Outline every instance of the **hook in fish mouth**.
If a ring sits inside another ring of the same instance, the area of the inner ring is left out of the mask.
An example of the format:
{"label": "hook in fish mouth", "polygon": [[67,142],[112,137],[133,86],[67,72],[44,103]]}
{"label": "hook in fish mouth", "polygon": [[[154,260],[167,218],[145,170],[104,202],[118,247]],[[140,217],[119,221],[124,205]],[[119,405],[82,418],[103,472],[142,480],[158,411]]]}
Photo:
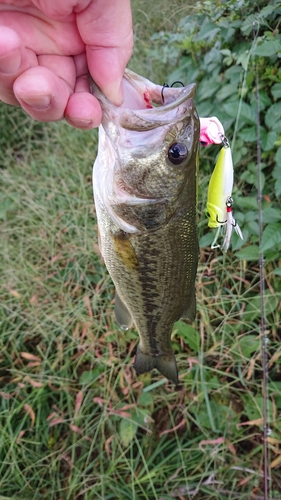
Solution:
{"label": "hook in fish mouth", "polygon": [[[163,86],[155,84],[126,68],[122,82],[124,90],[124,103],[120,106],[115,106],[107,99],[99,88],[89,74],[90,91],[99,101],[104,112],[110,109],[111,116],[114,112],[120,116],[123,114],[127,115],[133,112],[135,120],[138,116],[141,120],[163,122],[163,124],[169,124],[174,117],[170,116],[166,117],[167,112],[177,115],[177,108],[182,107],[182,111],[186,110],[187,114],[190,107],[196,91],[196,85],[193,83],[183,87],[182,82],[176,81],[170,87],[167,83],[167,90],[164,97],[163,90]],[[178,83],[182,86],[180,88],[171,87]],[[189,106],[183,105],[187,101],[191,101]],[[151,124],[148,128],[150,130]]]}
{"label": "hook in fish mouth", "polygon": [[167,88],[172,87],[177,84],[180,84],[183,88],[184,86],[183,82],[179,81],[177,81],[173,82],[170,86],[167,82],[164,82],[161,92],[162,102],[164,106],[164,89]]}

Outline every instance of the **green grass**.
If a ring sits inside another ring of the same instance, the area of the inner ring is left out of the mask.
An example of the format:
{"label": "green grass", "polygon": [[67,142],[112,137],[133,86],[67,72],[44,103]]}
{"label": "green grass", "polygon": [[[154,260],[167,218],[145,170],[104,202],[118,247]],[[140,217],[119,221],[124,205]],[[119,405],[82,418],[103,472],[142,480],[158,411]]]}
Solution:
{"label": "green grass", "polygon": [[[198,313],[195,325],[176,324],[172,339],[180,371],[181,386],[176,390],[156,374],[137,377],[131,364],[139,336],[134,330],[124,333],[117,329],[113,313],[114,288],[98,254],[95,212],[92,200],[91,172],[97,144],[97,131],[81,132],[63,124],[37,124],[18,110],[2,105],[0,114],[1,135],[0,250],[0,500],[107,500],[238,499],[263,499],[262,388],[258,264],[237,259],[231,251],[226,255],[202,247],[197,282]],[[271,431],[268,442],[272,478],[270,485],[273,498],[280,498],[281,403],[280,346],[280,277],[274,274],[273,262],[266,265],[266,324],[270,334],[268,419]],[[142,16],[147,17],[147,2],[139,2],[135,17],[138,44],[131,68],[137,70],[136,56],[140,56],[143,75],[151,28],[143,26]],[[200,234],[206,233],[206,226],[203,210],[207,180],[201,177],[199,190]],[[172,22],[166,3],[155,23],[159,29]],[[166,80],[163,66],[155,69],[156,77]],[[153,68],[148,68],[148,77],[153,78]]]}

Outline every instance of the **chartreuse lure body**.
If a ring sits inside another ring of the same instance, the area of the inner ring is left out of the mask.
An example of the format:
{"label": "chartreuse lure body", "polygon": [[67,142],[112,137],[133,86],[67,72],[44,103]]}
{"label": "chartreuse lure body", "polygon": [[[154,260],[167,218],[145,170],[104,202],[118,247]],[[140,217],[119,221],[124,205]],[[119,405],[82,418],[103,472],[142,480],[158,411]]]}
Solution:
{"label": "chartreuse lure body", "polygon": [[[233,165],[231,149],[226,138],[223,138],[223,146],[219,154],[218,159],[213,172],[209,183],[206,214],[209,220],[207,225],[212,228],[217,228],[217,232],[212,244],[212,248],[221,247],[225,252],[229,247],[233,227],[241,239],[243,239],[242,233],[236,221],[233,216],[233,212],[232,208],[233,202],[232,198],[233,180]],[[216,243],[220,235],[222,226],[225,230],[225,237],[222,245]]]}

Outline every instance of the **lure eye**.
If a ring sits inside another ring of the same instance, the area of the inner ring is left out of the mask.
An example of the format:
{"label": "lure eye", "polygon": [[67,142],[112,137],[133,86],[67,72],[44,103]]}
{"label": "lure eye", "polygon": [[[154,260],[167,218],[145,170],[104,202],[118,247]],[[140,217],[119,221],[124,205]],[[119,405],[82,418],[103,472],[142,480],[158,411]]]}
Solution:
{"label": "lure eye", "polygon": [[179,143],[175,143],[169,148],[168,153],[168,157],[171,162],[175,165],[178,165],[182,163],[187,156],[188,154],[188,150],[186,146],[186,145]]}

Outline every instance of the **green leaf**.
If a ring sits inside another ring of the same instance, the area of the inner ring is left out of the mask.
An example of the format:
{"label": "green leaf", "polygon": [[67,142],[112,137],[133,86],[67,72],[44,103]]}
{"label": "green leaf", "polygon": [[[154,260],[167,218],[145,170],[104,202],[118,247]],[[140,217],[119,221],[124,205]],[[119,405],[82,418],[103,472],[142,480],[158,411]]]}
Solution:
{"label": "green leaf", "polygon": [[165,384],[167,380],[165,379],[167,378],[163,378],[153,383],[148,385],[149,386],[144,387],[143,391],[144,393],[149,392]]}
{"label": "green leaf", "polygon": [[280,165],[276,164],[272,172],[272,177],[277,180],[281,177],[281,163]]}
{"label": "green leaf", "polygon": [[281,221],[281,210],[278,208],[274,208],[270,206],[268,206],[262,210],[262,219],[263,223],[268,224],[266,223],[271,223],[279,221]]}
{"label": "green leaf", "polygon": [[254,184],[254,181],[257,177],[258,176],[253,173],[251,173],[247,170],[246,170],[241,174],[240,179],[240,180],[244,180],[249,184]]}
{"label": "green leaf", "polygon": [[274,98],[277,99],[281,97],[281,83],[277,83],[273,85],[271,89],[271,92]]}
{"label": "green leaf", "polygon": [[[262,90],[260,91],[259,92],[259,101],[260,105],[259,107],[260,111],[268,108],[272,103],[272,100],[268,94],[269,93]],[[251,104],[255,106],[256,105],[255,96],[253,95],[252,97]]]}
{"label": "green leaf", "polygon": [[259,259],[259,247],[256,245],[252,245],[247,247],[246,247],[236,252],[236,254],[235,254],[239,259],[249,261],[254,261]]}
{"label": "green leaf", "polygon": [[174,324],[176,328],[179,336],[183,339],[186,344],[188,344],[191,349],[197,353],[199,350],[199,338],[198,333],[191,325],[187,324],[180,320]]}
{"label": "green leaf", "polygon": [[258,219],[258,215],[257,211],[253,211],[249,210],[251,211],[247,211],[245,215],[245,222],[250,222],[259,220]]}
{"label": "green leaf", "polygon": [[[260,295],[258,294],[253,297],[249,297],[247,300],[245,309],[243,313],[243,320],[248,321],[253,321],[257,318],[260,318],[261,314],[260,303]],[[266,317],[273,312],[274,312],[279,303],[278,297],[272,295],[270,291],[266,290],[264,297],[264,304]]]}
{"label": "green leaf", "polygon": [[276,122],[280,120],[281,114],[281,102],[277,102],[273,104],[268,108],[268,109],[265,116],[265,122],[268,128],[270,129],[274,126]]}
{"label": "green leaf", "polygon": [[238,107],[239,107],[238,101],[234,101],[230,102],[223,104],[223,108],[227,115],[236,119],[238,111]]}
{"label": "green leaf", "polygon": [[216,35],[220,30],[217,25],[210,21],[211,22],[205,22],[203,23],[199,32],[197,36],[196,35],[196,40],[203,40],[207,39],[210,43],[213,40]]}
{"label": "green leaf", "polygon": [[245,119],[244,120],[247,122],[252,123],[256,125],[256,112],[255,107],[248,104],[243,101],[242,104],[241,108],[241,112],[240,117]]}
{"label": "green leaf", "polygon": [[257,137],[256,131],[256,127],[254,126],[250,127],[244,128],[239,132],[239,136],[247,142],[255,142]]}
{"label": "green leaf", "polygon": [[279,267],[273,271],[273,274],[276,275],[281,276],[281,267]]}
{"label": "green leaf", "polygon": [[216,68],[220,68],[221,61],[222,57],[220,51],[214,47],[205,55],[204,59],[204,63],[206,67],[206,71],[210,72],[209,73],[213,72]]}
{"label": "green leaf", "polygon": [[279,223],[272,223],[267,226],[264,230],[262,236],[261,249],[263,252],[271,248],[280,243],[281,243],[281,224]]}
{"label": "green leaf", "polygon": [[276,181],[274,187],[276,196],[281,196],[281,177],[279,177]]}
{"label": "green leaf", "polygon": [[220,50],[220,53],[223,55],[227,56],[231,56],[231,51],[228,49],[224,49]]}
{"label": "green leaf", "polygon": [[89,371],[84,371],[81,375],[79,379],[79,383],[81,384],[85,384],[86,385],[94,382],[99,377],[103,370],[104,370],[102,366],[99,366],[94,369]]}
{"label": "green leaf", "polygon": [[271,150],[274,146],[275,142],[277,139],[277,133],[273,131],[267,132],[261,130],[261,146],[263,151],[267,151]]}
{"label": "green leaf", "polygon": [[[260,338],[254,335],[245,335],[245,336],[239,339],[233,349],[234,352],[240,353],[247,358],[250,358],[252,354],[253,353],[260,349],[261,344],[260,339]],[[245,321],[245,311],[243,314],[243,318]],[[252,313],[252,308],[250,304],[249,305]],[[245,310],[247,313],[247,308],[248,306],[247,305]],[[260,314],[260,309],[258,313]]]}
{"label": "green leaf", "polygon": [[248,228],[251,235],[258,235],[259,233],[259,227],[257,222],[255,221],[250,221],[247,225]]}
{"label": "green leaf", "polygon": [[260,43],[259,43],[253,51],[253,55],[255,55],[263,57],[270,57],[276,55],[281,49],[281,45],[279,41],[280,40],[273,40],[269,41],[267,40]]}
{"label": "green leaf", "polygon": [[233,85],[236,85],[236,87],[238,86],[240,81],[241,81],[241,76],[242,68],[239,66],[231,66],[225,71],[224,75],[227,80]]}
{"label": "green leaf", "polygon": [[236,63],[237,65],[241,64],[241,65],[245,72],[246,70],[247,72],[249,60],[249,50],[244,51],[246,52],[241,53],[237,59]]}
{"label": "green leaf", "polygon": [[253,24],[256,20],[256,15],[252,14],[245,19],[241,27],[241,31],[248,35],[252,32],[253,28]]}
{"label": "green leaf", "polygon": [[[249,420],[254,420],[259,419],[263,416],[263,412],[264,402],[262,395],[256,395],[253,393],[251,394],[246,394],[242,396],[242,398],[244,405],[244,412],[247,416]],[[273,413],[273,404],[268,397],[267,404],[267,410],[269,422],[271,421]]]}
{"label": "green leaf", "polygon": [[[255,107],[248,104],[243,101],[241,105],[240,112],[240,119],[246,122],[246,123],[255,124],[256,126],[256,116]],[[228,115],[237,118],[238,113],[239,109],[239,105],[238,101],[233,101],[223,105],[223,108]]]}
{"label": "green leaf", "polygon": [[237,86],[232,84],[228,84],[223,86],[222,86],[220,90],[217,92],[216,96],[218,100],[218,101],[222,101],[234,94],[235,95],[237,95]]}
{"label": "green leaf", "polygon": [[205,100],[209,98],[215,94],[221,87],[221,83],[222,82],[218,81],[217,77],[216,77],[204,80],[200,84],[198,88],[198,99],[201,101]]}
{"label": "green leaf", "polygon": [[137,426],[141,426],[145,425],[145,422],[148,415],[149,417],[149,411],[141,408],[135,408],[132,412],[131,416],[132,420]]}
{"label": "green leaf", "polygon": [[237,199],[237,205],[240,207],[247,209],[253,210],[257,210],[257,198],[252,196],[248,196],[246,197],[239,197],[239,199]]}
{"label": "green leaf", "polygon": [[275,11],[276,7],[276,5],[267,5],[266,7],[262,8],[259,14],[259,18],[263,18],[262,17],[266,18]]}
{"label": "green leaf", "polygon": [[131,442],[136,434],[138,426],[134,421],[125,419],[126,418],[122,418],[120,424],[119,430],[119,434],[124,446],[128,447]]}
{"label": "green leaf", "polygon": [[[208,406],[204,401],[200,404],[199,408],[193,409],[194,412],[196,412],[196,419],[203,428],[212,429],[212,423],[215,427],[215,429],[225,430],[226,426],[228,425],[229,421],[236,422],[238,418],[234,411],[227,405],[221,404],[215,401],[210,401]],[[210,414],[212,417],[213,422],[211,423]]]}
{"label": "green leaf", "polygon": [[140,406],[145,406],[143,407],[150,406],[153,402],[153,398],[151,394],[152,393],[146,392],[148,393],[142,392],[139,398],[138,402]]}
{"label": "green leaf", "polygon": [[210,247],[214,239],[215,235],[215,231],[210,231],[204,235],[200,238],[199,244],[200,248]]}
{"label": "green leaf", "polygon": [[279,147],[276,152],[275,157],[276,164],[279,166],[281,166],[281,147]]}

